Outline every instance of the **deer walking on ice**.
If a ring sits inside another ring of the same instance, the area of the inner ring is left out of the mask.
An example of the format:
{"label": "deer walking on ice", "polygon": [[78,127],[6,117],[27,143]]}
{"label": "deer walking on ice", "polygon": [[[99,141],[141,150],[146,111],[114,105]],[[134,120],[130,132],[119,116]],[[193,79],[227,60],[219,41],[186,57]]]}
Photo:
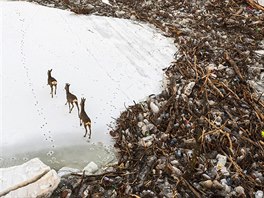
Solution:
{"label": "deer walking on ice", "polygon": [[[76,104],[78,111],[78,115],[79,113],[79,111],[78,100],[76,96],[74,94],[70,93],[69,89],[70,85],[69,83],[66,83],[65,87],[66,93],[66,98],[67,100],[65,104],[66,106],[68,102],[69,108],[69,113],[71,113],[71,112],[74,107],[74,103]],[[69,106],[72,105],[72,107]]]}
{"label": "deer walking on ice", "polygon": [[89,140],[91,137],[91,121],[87,114],[86,114],[84,106],[85,106],[85,100],[86,100],[85,98],[81,98],[80,107],[81,105],[81,110],[79,115],[80,121],[80,127],[83,123],[85,129],[85,133],[84,137],[86,137],[88,131],[87,130],[87,125],[89,129]]}
{"label": "deer walking on ice", "polygon": [[51,76],[52,69],[50,69],[50,71],[49,69],[47,73],[48,75],[48,85],[50,85],[51,89],[51,95],[53,99],[53,87],[55,87],[55,96],[56,94],[57,84],[57,80],[55,78]]}

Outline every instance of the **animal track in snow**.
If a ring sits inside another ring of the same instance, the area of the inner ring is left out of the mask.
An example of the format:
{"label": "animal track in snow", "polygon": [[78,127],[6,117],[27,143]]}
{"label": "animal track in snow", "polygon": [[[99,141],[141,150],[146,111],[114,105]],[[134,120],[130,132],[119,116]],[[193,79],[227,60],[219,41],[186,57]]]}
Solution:
{"label": "animal track in snow", "polygon": [[[31,78],[29,68],[27,67],[27,63],[26,56],[24,50],[25,45],[24,44],[25,36],[26,32],[25,30],[24,23],[22,23],[22,28],[21,32],[22,34],[22,38],[20,43],[20,47],[21,61],[28,81],[28,87],[31,91],[33,97],[35,101],[34,104],[34,106],[37,112],[38,116],[40,116],[42,121],[42,122],[40,125],[40,130],[43,135],[46,138],[44,139],[48,144],[48,142],[51,143],[55,141],[51,138],[51,136],[51,131],[47,131],[50,135],[50,136],[47,137],[46,133],[47,129],[46,128],[48,124],[46,120],[46,117],[44,116],[43,109],[40,105],[38,99],[36,92],[33,86],[34,85]],[[23,22],[26,20],[21,20],[19,21]],[[53,144],[52,146],[54,146]]]}

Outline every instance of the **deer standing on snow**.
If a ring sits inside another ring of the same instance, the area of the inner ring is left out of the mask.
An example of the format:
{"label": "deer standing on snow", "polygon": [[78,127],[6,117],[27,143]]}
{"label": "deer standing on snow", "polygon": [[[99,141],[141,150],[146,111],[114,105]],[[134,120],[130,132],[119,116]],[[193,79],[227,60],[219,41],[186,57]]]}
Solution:
{"label": "deer standing on snow", "polygon": [[[70,93],[69,89],[70,85],[69,83],[66,83],[65,87],[66,93],[66,98],[67,100],[65,104],[66,106],[68,102],[69,108],[69,113],[71,113],[71,112],[74,107],[74,102],[76,105],[78,110],[78,114],[79,114],[79,110],[78,101],[77,97],[71,93]],[[73,107],[70,107],[70,103],[72,106]]]}
{"label": "deer standing on snow", "polygon": [[53,99],[53,87],[55,87],[55,96],[56,94],[57,84],[57,80],[53,77],[51,75],[52,69],[50,69],[50,71],[49,69],[47,73],[48,75],[48,85],[50,85],[51,89],[51,93]]}
{"label": "deer standing on snow", "polygon": [[89,140],[91,137],[91,121],[87,114],[86,113],[84,108],[85,104],[85,100],[86,100],[85,98],[81,98],[80,107],[81,105],[81,110],[79,115],[80,121],[80,127],[82,124],[83,123],[85,129],[85,133],[84,137],[86,137],[88,131],[87,130],[87,125],[89,129]]}

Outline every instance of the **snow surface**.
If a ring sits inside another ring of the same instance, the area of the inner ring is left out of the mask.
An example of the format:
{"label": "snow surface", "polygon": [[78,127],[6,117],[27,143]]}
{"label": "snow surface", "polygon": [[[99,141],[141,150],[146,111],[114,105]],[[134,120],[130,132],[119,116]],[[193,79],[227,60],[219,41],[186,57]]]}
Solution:
{"label": "snow surface", "polygon": [[[7,2],[1,1],[0,6],[1,18],[0,22],[2,40],[0,49],[2,68],[0,75],[2,93],[0,98],[1,108],[1,145],[2,157],[0,161],[0,168],[6,160],[13,158],[20,153],[34,152],[36,156],[43,160],[37,153],[41,150],[45,150],[47,157],[55,156],[55,150],[59,148],[72,148],[72,155],[82,158],[88,149],[84,146],[100,142],[104,145],[111,145],[111,138],[108,132],[108,125],[118,117],[125,107],[143,99],[150,94],[161,92],[162,69],[168,66],[173,59],[173,55],[176,51],[173,41],[165,37],[151,26],[133,21],[106,17],[77,15],[70,12],[57,9],[49,8],[26,2]],[[92,137],[90,141],[83,137],[85,128],[80,127],[76,106],[70,115],[68,105],[66,107],[66,94],[64,89],[65,83],[71,83],[70,91],[78,97],[80,103],[81,96],[86,98],[86,111],[92,121]],[[58,82],[57,95],[51,99],[50,88],[47,84],[47,70],[53,68],[52,75]],[[58,154],[60,158],[66,157]]]}

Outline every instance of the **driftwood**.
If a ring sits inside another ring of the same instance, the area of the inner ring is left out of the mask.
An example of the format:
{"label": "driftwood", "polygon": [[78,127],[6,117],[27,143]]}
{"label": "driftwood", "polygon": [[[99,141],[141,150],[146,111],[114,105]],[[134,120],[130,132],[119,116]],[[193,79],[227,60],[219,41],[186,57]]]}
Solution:
{"label": "driftwood", "polygon": [[246,0],[248,4],[254,8],[264,11],[264,7],[256,2],[255,0]]}

